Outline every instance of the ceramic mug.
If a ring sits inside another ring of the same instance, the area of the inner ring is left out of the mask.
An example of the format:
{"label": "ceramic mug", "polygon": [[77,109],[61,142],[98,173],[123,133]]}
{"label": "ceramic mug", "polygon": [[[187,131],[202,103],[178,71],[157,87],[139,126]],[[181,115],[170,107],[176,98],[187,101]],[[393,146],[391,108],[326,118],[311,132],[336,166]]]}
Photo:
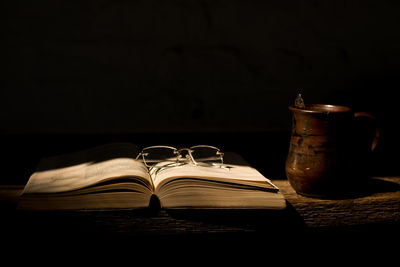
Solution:
{"label": "ceramic mug", "polygon": [[[303,109],[290,106],[289,108],[292,113],[292,128],[289,151],[286,162],[286,175],[291,185],[297,193],[312,197],[334,197],[349,191],[361,181],[368,174],[368,155],[370,151],[374,150],[378,142],[379,132],[375,117],[365,112],[353,112],[349,107],[343,106],[319,104],[309,104]],[[366,142],[368,134],[362,131],[357,122],[361,118],[366,118],[372,123],[375,130],[368,146]]]}

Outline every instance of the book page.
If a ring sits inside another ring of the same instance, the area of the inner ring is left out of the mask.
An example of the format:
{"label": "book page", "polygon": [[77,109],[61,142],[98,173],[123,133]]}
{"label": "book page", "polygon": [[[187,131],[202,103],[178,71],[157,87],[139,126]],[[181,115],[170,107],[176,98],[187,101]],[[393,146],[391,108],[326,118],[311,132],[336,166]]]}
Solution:
{"label": "book page", "polygon": [[223,165],[222,168],[218,166],[206,166],[194,165],[189,163],[181,166],[162,168],[158,170],[156,169],[152,170],[151,174],[155,188],[159,187],[161,185],[166,181],[178,178],[197,178],[230,183],[236,183],[246,185],[257,186],[265,188],[270,188],[275,191],[279,189],[273,185],[270,180],[265,177],[255,169],[249,166],[237,165]]}
{"label": "book page", "polygon": [[139,179],[151,189],[151,181],[147,169],[142,162],[136,160],[130,157],[123,156],[130,156],[129,153],[134,154],[129,145],[117,144],[111,144],[87,150],[51,158],[43,159],[39,165],[36,172],[31,176],[25,188],[23,193],[48,193],[63,192],[78,189],[92,185],[105,180],[120,177]]}

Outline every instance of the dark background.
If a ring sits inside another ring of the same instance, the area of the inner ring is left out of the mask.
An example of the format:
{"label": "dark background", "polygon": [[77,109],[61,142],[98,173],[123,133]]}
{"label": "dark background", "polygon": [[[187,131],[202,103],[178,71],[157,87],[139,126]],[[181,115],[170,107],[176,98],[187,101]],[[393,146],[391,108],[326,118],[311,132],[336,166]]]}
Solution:
{"label": "dark background", "polygon": [[239,152],[270,178],[284,178],[284,160],[287,153],[291,123],[288,105],[292,104],[297,93],[302,93],[306,103],[323,103],[348,105],[357,111],[372,112],[380,121],[382,132],[381,142],[373,156],[377,163],[376,172],[389,174],[396,164],[398,147],[398,102],[400,55],[400,2],[393,0],[356,0],[352,1],[284,0],[224,0],[72,1],[50,0],[37,1],[4,1],[1,5],[1,52],[0,127],[4,174],[0,183],[24,183],[39,157],[61,153],[107,142],[128,141],[141,145],[154,144],[189,144],[208,143]]}

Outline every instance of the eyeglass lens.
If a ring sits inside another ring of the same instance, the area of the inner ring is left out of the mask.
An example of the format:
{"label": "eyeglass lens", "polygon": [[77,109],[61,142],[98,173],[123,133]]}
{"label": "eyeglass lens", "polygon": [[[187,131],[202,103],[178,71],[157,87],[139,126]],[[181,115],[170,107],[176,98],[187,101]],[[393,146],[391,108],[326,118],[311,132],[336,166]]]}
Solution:
{"label": "eyeglass lens", "polygon": [[143,158],[145,165],[149,166],[149,167],[153,166],[158,163],[164,161],[169,161],[173,162],[176,161],[177,156],[175,153],[176,149],[168,147],[150,147],[152,148],[144,149],[143,152]]}
{"label": "eyeglass lens", "polygon": [[222,163],[222,155],[220,154],[218,149],[210,146],[193,146],[195,147],[191,147],[191,153],[193,157],[196,162],[215,163]]}

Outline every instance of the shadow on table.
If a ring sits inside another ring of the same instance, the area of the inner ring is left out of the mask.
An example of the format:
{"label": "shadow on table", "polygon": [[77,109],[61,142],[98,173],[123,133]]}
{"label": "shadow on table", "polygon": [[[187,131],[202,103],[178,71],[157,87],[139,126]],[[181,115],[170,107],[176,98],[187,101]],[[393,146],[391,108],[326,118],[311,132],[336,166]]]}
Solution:
{"label": "shadow on table", "polygon": [[224,210],[226,209],[210,209],[188,210],[182,210],[176,209],[166,210],[169,216],[177,220],[183,220],[187,222],[195,222],[213,226],[209,228],[219,227],[228,233],[231,229],[234,232],[253,233],[262,236],[275,236],[304,230],[306,226],[303,219],[289,202],[286,202],[287,206],[284,210],[272,210],[240,209]]}
{"label": "shadow on table", "polygon": [[360,187],[360,191],[363,192],[368,195],[376,193],[384,193],[395,192],[400,191],[400,184],[390,181],[385,180],[381,178],[370,178]]}
{"label": "shadow on table", "polygon": [[400,184],[395,182],[386,180],[380,177],[372,177],[374,178],[366,177],[362,177],[352,182],[348,182],[343,186],[334,190],[324,196],[313,197],[307,195],[307,197],[320,199],[335,200],[355,199],[370,196],[374,194],[383,193],[387,193],[400,191]]}

